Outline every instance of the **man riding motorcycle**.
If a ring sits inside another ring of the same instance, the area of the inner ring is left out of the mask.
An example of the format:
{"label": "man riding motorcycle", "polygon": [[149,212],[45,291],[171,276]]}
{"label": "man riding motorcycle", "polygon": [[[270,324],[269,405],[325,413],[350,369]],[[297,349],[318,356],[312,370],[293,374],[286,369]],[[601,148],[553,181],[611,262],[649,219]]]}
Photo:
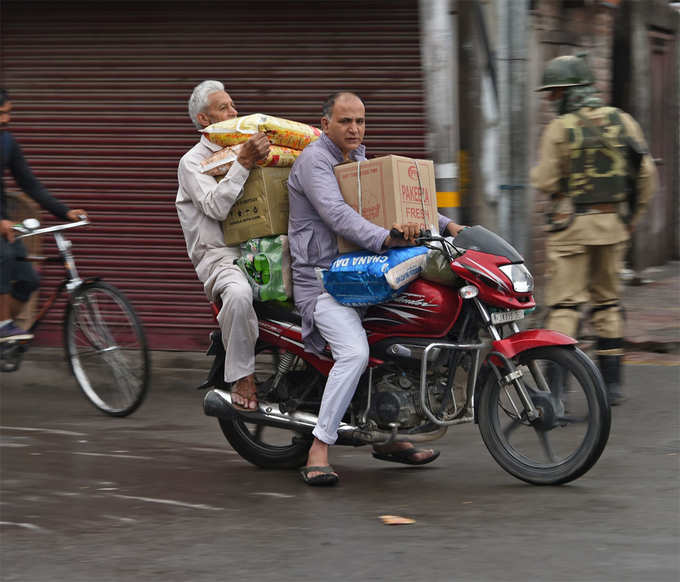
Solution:
{"label": "man riding motorcycle", "polygon": [[[341,162],[365,160],[365,148],[362,144],[365,128],[365,107],[360,97],[350,92],[340,91],[330,96],[324,105],[321,123],[324,132],[320,139],[306,147],[293,166],[288,182],[290,208],[288,233],[292,260],[293,281],[296,306],[302,316],[304,342],[307,351],[320,353],[328,342],[335,362],[324,389],[318,421],[306,465],[301,471],[302,478],[308,485],[334,485],[339,477],[328,462],[328,447],[336,442],[338,427],[368,362],[369,348],[358,309],[340,305],[325,291],[315,272],[316,268],[327,268],[338,253],[337,234],[366,249],[377,252],[390,247],[412,244],[417,233],[417,224],[395,225],[404,238],[392,238],[387,230],[364,219],[344,201],[333,171],[334,166]],[[417,449],[410,443],[398,442],[385,447],[375,446],[373,454],[378,459],[416,465],[428,463],[438,458],[438,451]],[[455,236],[463,228],[440,214],[439,230]]]}

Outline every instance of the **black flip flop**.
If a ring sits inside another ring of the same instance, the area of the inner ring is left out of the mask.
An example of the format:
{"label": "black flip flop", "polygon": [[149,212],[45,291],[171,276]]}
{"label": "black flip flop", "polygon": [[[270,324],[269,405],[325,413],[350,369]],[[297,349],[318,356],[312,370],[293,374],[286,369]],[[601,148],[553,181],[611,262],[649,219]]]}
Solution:
{"label": "black flip flop", "polygon": [[419,460],[413,459],[413,456],[426,450],[414,447],[411,448],[401,449],[387,453],[382,453],[375,451],[372,452],[373,457],[377,459],[392,462],[401,463],[409,465],[423,465],[431,462],[439,458],[440,452],[436,450],[433,450],[433,454],[425,459]]}
{"label": "black flip flop", "polygon": [[[307,485],[314,486],[333,486],[339,481],[339,477],[335,472],[332,466],[328,465],[329,466],[308,466],[300,468],[300,474],[303,480]],[[318,472],[323,473],[313,477],[309,477],[310,472]]]}

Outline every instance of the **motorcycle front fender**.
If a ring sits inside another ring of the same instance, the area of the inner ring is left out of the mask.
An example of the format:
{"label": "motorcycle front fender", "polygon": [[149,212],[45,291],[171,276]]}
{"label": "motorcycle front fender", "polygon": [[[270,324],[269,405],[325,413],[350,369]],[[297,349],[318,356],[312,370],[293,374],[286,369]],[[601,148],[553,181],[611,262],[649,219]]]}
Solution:
{"label": "motorcycle front fender", "polygon": [[494,342],[492,352],[495,351],[510,359],[522,352],[535,348],[540,347],[562,345],[575,345],[578,343],[575,339],[556,331],[543,329],[536,329],[519,332],[508,337]]}

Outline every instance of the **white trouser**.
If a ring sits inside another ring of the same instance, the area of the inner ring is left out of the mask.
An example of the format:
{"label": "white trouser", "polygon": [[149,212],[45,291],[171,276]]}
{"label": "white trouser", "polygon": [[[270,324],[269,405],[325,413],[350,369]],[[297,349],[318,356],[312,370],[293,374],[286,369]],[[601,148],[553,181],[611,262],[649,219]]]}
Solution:
{"label": "white trouser", "polygon": [[254,373],[255,367],[255,359],[254,350],[258,335],[258,321],[253,306],[252,290],[245,276],[238,266],[233,264],[233,258],[217,264],[211,273],[209,280],[205,283],[206,291],[213,297],[221,297],[222,305],[217,318],[220,326],[225,353],[224,381],[233,382]]}
{"label": "white trouser", "polygon": [[330,346],[335,362],[328,377],[323,394],[317,425],[313,431],[314,436],[325,443],[331,445],[337,441],[337,430],[355,392],[359,379],[367,367],[369,356],[369,348],[365,332],[359,315],[355,309],[341,305],[327,293],[323,293],[317,300],[314,313],[315,324],[321,334]]}

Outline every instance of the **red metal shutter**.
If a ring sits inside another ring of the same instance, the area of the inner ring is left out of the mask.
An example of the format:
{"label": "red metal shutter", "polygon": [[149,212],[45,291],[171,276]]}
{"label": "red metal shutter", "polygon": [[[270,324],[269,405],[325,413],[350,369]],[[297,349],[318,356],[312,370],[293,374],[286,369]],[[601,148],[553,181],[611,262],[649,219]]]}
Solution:
{"label": "red metal shutter", "polygon": [[[153,349],[203,350],[214,324],[207,301],[188,258],[174,207],[177,161],[198,139],[185,107],[193,86],[205,78],[222,79],[242,115],[259,112],[319,125],[321,103],[328,94],[341,88],[357,91],[367,102],[366,142],[370,157],[390,153],[426,158],[417,1],[361,1],[159,2],[54,2],[2,0],[2,83],[10,92],[14,107],[13,130],[36,174],[54,195],[73,207],[84,207],[92,215],[93,227],[71,232],[81,277],[100,276],[124,290],[143,319]],[[44,345],[59,344],[61,311],[58,304],[41,329],[37,340]],[[58,269],[43,269],[45,290],[62,276]]]}

